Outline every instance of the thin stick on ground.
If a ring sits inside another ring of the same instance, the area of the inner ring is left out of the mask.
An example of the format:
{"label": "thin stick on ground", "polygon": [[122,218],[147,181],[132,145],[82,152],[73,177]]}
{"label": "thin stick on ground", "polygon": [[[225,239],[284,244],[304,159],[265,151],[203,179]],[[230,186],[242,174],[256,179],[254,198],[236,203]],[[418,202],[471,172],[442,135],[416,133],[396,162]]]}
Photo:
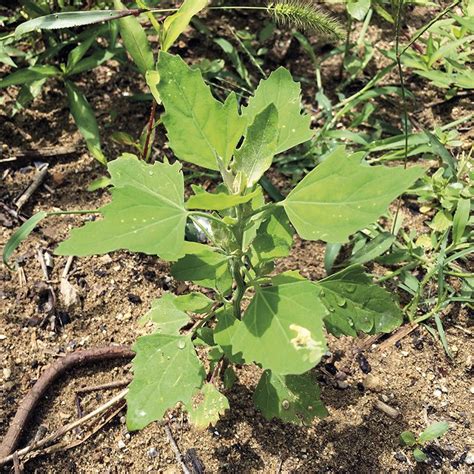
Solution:
{"label": "thin stick on ground", "polygon": [[17,446],[23,432],[29,419],[48,388],[57,378],[71,368],[95,362],[116,359],[129,359],[133,358],[134,354],[128,346],[109,346],[80,351],[69,354],[57,360],[46,369],[32,388],[25,397],[21,403],[0,446],[0,459],[4,458],[12,454]]}
{"label": "thin stick on ground", "polygon": [[42,183],[47,175],[49,165],[45,163],[40,169],[36,176],[35,176],[34,180],[27,189],[17,200],[15,203],[18,213],[22,207],[23,207],[33,194]]}
{"label": "thin stick on ground", "polygon": [[68,450],[78,446],[85,442],[106,425],[123,410],[126,405],[124,400],[118,403],[117,408],[111,408],[109,414],[105,413],[105,418],[94,426],[83,438],[71,442],[65,441],[61,441],[43,449],[36,449],[30,452],[26,457],[25,462],[26,462],[38,456],[55,453],[55,452]]}
{"label": "thin stick on ground", "polygon": [[43,447],[49,444],[75,428],[85,423],[99,414],[105,411],[120,401],[123,400],[128,392],[128,389],[125,389],[107,402],[81,418],[70,423],[62,427],[48,436],[22,449],[21,449],[10,455],[0,459],[0,465],[13,461],[16,455],[23,456],[32,451]]}
{"label": "thin stick on ground", "polygon": [[174,451],[176,460],[180,466],[184,474],[191,474],[183,459],[183,456],[179,449],[176,442],[173,437],[172,433],[168,425],[164,426],[167,437],[173,451]]}

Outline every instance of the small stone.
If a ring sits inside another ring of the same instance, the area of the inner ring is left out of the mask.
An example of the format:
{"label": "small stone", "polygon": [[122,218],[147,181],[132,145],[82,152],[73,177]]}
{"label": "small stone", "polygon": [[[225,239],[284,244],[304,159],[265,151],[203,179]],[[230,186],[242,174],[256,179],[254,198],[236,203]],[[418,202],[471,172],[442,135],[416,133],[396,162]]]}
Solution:
{"label": "small stone", "polygon": [[396,452],[394,456],[394,457],[397,461],[405,463],[406,461],[407,463],[407,457],[401,452]]}
{"label": "small stone", "polygon": [[335,376],[337,380],[343,381],[347,379],[347,375],[346,373],[342,371],[338,371]]}
{"label": "small stone", "polygon": [[435,391],[434,389],[433,396],[435,396],[437,398],[441,398],[442,394],[441,390],[437,389]]}
{"label": "small stone", "polygon": [[124,449],[126,446],[125,442],[123,440],[119,440],[118,443],[118,448],[120,449]]}
{"label": "small stone", "polygon": [[407,357],[409,356],[409,352],[407,351],[402,351],[400,352],[403,357]]}
{"label": "small stone", "polygon": [[100,261],[105,264],[110,263],[112,262],[112,258],[107,254],[100,257],[99,258]]}
{"label": "small stone", "polygon": [[387,395],[383,394],[381,396],[381,400],[386,403],[389,402],[390,398]]}
{"label": "small stone", "polygon": [[149,458],[153,459],[157,457],[158,455],[158,450],[154,447],[152,447],[148,449],[147,454]]}
{"label": "small stone", "polygon": [[470,451],[467,454],[464,462],[468,465],[473,465],[474,463],[474,452]]}
{"label": "small stone", "polygon": [[6,382],[11,377],[11,373],[12,373],[10,368],[4,368],[3,371],[3,378]]}
{"label": "small stone", "polygon": [[342,389],[346,389],[350,386],[349,385],[347,382],[338,380],[336,383],[337,388]]}
{"label": "small stone", "polygon": [[120,418],[120,422],[121,424],[125,424],[126,422],[126,418],[125,416],[121,416]]}
{"label": "small stone", "polygon": [[373,392],[378,392],[382,390],[382,385],[381,381],[378,377],[371,374],[368,374],[363,382],[364,387],[368,390],[375,391]]}
{"label": "small stone", "polygon": [[470,393],[474,395],[474,386],[473,386],[471,387],[470,388]]}
{"label": "small stone", "polygon": [[7,336],[3,334],[0,334],[0,340],[4,340],[7,339]]}

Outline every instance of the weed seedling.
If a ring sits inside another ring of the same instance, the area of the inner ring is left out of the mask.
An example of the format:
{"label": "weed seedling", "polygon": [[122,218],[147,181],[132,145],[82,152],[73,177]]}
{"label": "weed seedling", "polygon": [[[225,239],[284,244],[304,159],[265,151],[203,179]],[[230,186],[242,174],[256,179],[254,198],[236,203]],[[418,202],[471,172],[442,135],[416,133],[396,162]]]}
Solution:
{"label": "weed seedling", "polygon": [[[235,379],[234,367],[253,363],[263,370],[253,400],[267,419],[277,417],[286,422],[310,423],[313,418],[326,415],[312,371],[326,351],[325,330],[337,336],[391,331],[402,322],[402,313],[387,291],[373,284],[360,265],[353,265],[318,282],[309,281],[296,271],[275,272],[274,260],[289,255],[295,232],[303,239],[340,243],[384,214],[389,204],[423,174],[423,169],[371,166],[364,162],[364,153],[348,154],[342,146],[335,149],[278,203],[266,203],[259,180],[272,164],[273,157],[311,138],[310,117],[301,113],[300,86],[282,66],[260,83],[253,97],[240,110],[235,94],[230,94],[223,103],[213,97],[199,70],[189,68],[181,58],[161,51],[156,68],[160,78],[155,90],[165,109],[162,119],[170,146],[177,160],[149,164],[128,153],[108,164],[112,185],[112,202],[94,212],[102,217],[71,232],[70,238],[59,245],[56,254],[82,256],[106,253],[121,249],[153,255],[171,262],[171,273],[176,280],[191,281],[207,290],[177,296],[168,292],[155,302],[143,319],[153,326],[152,334],[140,337],[134,346],[133,379],[127,397],[129,430],[137,430],[162,417],[180,401],[197,427],[214,425],[229,405],[223,391],[230,389]],[[193,193],[186,201],[180,161],[220,173],[221,181],[212,192],[193,184]],[[5,259],[38,221],[37,216],[20,228],[5,249]],[[186,240],[185,227],[190,221],[200,228],[207,239],[206,244]]]}
{"label": "weed seedling", "polygon": [[428,460],[428,457],[422,448],[428,443],[443,436],[449,429],[449,424],[446,422],[436,422],[427,427],[417,438],[414,433],[410,431],[405,431],[400,434],[400,442],[402,445],[413,449],[413,457],[418,462],[424,462]]}

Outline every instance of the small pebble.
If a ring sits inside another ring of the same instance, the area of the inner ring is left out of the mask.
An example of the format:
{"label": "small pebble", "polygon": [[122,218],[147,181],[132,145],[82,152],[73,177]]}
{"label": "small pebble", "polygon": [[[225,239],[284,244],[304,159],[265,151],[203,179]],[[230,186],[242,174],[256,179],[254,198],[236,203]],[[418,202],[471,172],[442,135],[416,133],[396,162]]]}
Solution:
{"label": "small pebble", "polygon": [[118,448],[120,449],[124,449],[126,446],[125,442],[123,440],[119,440],[118,443]]}
{"label": "small pebble", "polygon": [[441,390],[437,389],[435,391],[434,389],[433,396],[435,396],[437,398],[441,398],[442,394]]}
{"label": "small pebble", "polygon": [[474,452],[470,451],[469,451],[466,456],[464,462],[468,465],[473,465],[474,463]]}
{"label": "small pebble", "polygon": [[400,352],[403,357],[407,357],[409,356],[409,352],[407,351],[402,351]]}
{"label": "small pebble", "polygon": [[337,388],[342,389],[346,389],[350,386],[349,385],[347,382],[338,380],[336,383]]}
{"label": "small pebble", "polygon": [[157,457],[158,455],[158,450],[154,447],[152,447],[148,449],[147,454],[149,458],[153,459]]}
{"label": "small pebble", "polygon": [[11,376],[11,372],[12,373],[10,368],[4,368],[3,371],[3,378],[6,382]]}
{"label": "small pebble", "polygon": [[404,462],[403,463],[407,462],[407,457],[401,452],[396,452],[394,456],[394,458],[400,462]]}
{"label": "small pebble", "polygon": [[382,385],[381,381],[378,377],[371,374],[368,374],[363,382],[364,387],[368,390],[375,391],[373,392],[378,392],[382,390]]}

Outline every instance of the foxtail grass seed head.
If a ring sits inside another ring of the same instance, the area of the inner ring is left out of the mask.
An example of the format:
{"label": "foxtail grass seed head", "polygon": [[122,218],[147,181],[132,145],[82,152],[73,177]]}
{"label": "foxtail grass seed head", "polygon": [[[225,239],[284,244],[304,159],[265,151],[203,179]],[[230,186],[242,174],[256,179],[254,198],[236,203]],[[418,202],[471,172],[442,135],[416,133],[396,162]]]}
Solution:
{"label": "foxtail grass seed head", "polygon": [[335,39],[339,39],[344,37],[343,29],[337,20],[333,18],[328,14],[322,11],[310,0],[278,0],[268,4],[267,8],[269,13],[272,15],[276,23],[285,26],[292,26],[299,30],[318,34],[325,37]]}

